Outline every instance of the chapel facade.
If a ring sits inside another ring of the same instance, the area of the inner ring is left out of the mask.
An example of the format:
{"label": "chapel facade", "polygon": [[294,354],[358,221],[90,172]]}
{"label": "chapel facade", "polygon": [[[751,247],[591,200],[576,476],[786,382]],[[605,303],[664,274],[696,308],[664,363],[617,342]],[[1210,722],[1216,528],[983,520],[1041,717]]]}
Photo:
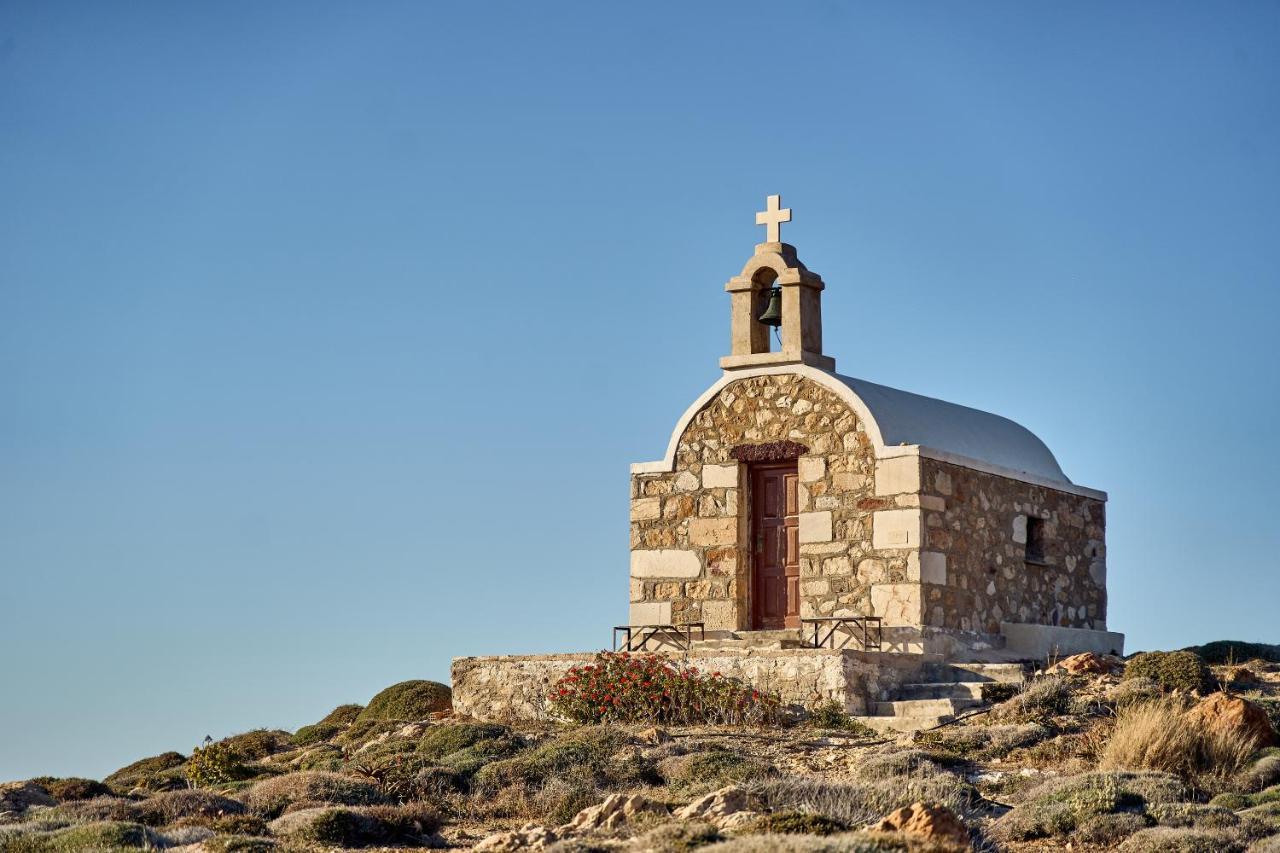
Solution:
{"label": "chapel facade", "polygon": [[703,625],[709,635],[798,630],[802,619],[837,616],[879,616],[891,651],[951,653],[1002,646],[1006,638],[1029,626],[1107,633],[1105,493],[1071,483],[1045,444],[1027,429],[1003,417],[843,375],[823,349],[821,299],[825,282],[801,263],[794,247],[780,241],[778,228],[791,217],[773,195],[756,222],[768,226],[767,238],[728,285],[731,352],[720,360],[722,375],[679,417],[662,458],[631,467],[630,620],[631,625]]}

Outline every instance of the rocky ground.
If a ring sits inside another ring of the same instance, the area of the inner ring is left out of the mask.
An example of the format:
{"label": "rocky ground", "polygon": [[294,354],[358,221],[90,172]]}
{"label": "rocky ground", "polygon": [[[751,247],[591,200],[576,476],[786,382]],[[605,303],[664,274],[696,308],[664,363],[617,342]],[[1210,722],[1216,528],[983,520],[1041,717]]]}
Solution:
{"label": "rocky ground", "polygon": [[448,709],[448,689],[430,682],[396,684],[363,706],[343,706],[299,732],[254,731],[209,744],[188,755],[167,753],[138,761],[101,780],[39,778],[0,785],[0,851],[18,853],[106,850],[254,851],[359,847],[509,850],[921,851],[995,850],[1280,851],[1280,665],[1262,660],[1209,668],[1193,653],[1168,653],[1121,660],[1083,656],[1062,662],[983,711],[929,731],[892,738],[876,735],[829,708],[807,720],[767,728],[531,725],[509,727],[456,718]]}

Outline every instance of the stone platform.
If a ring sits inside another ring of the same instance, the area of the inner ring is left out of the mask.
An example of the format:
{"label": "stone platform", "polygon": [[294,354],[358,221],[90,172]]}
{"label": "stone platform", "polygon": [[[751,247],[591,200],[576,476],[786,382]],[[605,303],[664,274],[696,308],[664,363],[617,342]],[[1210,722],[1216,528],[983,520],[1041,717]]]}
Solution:
{"label": "stone platform", "polygon": [[[676,662],[732,677],[779,696],[786,705],[808,708],[828,700],[837,701],[849,714],[864,715],[875,713],[876,703],[893,700],[900,685],[916,680],[927,655],[803,648],[712,647],[676,652],[656,652]],[[548,719],[546,696],[552,684],[574,666],[592,662],[593,653],[455,658],[452,664],[453,705],[455,712],[487,720]]]}

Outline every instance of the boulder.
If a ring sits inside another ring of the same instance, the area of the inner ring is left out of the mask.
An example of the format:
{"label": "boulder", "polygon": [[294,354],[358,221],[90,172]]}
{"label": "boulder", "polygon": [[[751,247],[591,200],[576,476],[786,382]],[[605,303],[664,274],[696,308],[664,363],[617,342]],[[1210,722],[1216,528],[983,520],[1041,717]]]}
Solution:
{"label": "boulder", "polygon": [[473,847],[473,851],[488,851],[488,853],[506,853],[510,851],[541,850],[558,840],[554,831],[534,823],[528,823],[519,829],[505,832],[500,832],[486,837]]}
{"label": "boulder", "polygon": [[612,794],[600,804],[584,809],[577,814],[571,822],[560,827],[556,832],[561,836],[577,834],[601,829],[612,830],[631,822],[640,814],[667,814],[667,807],[649,800],[641,795]]}
{"label": "boulder", "polygon": [[672,739],[668,733],[663,729],[659,727],[651,727],[638,733],[637,737],[641,741],[649,745],[657,746],[671,741]]}
{"label": "boulder", "polygon": [[1107,674],[1116,670],[1117,666],[1113,661],[1091,652],[1086,652],[1071,656],[1059,661],[1047,670],[1051,673],[1062,673],[1072,675]]}
{"label": "boulder", "polygon": [[740,830],[751,829],[763,816],[760,812],[749,810],[743,810],[719,819],[716,823],[717,828],[729,832]]}
{"label": "boulder", "polygon": [[1247,667],[1243,666],[1235,666],[1227,669],[1222,680],[1227,684],[1237,687],[1255,686],[1259,683],[1259,679],[1256,673]]}
{"label": "boulder", "polygon": [[1260,706],[1241,697],[1219,692],[1211,694],[1200,701],[1186,713],[1187,723],[1207,728],[1237,732],[1253,737],[1258,748],[1280,744],[1280,740],[1265,711]]}
{"label": "boulder", "polygon": [[730,816],[750,810],[748,793],[742,788],[730,785],[706,795],[675,811],[675,817],[682,820],[702,819],[721,827]]}
{"label": "boulder", "polygon": [[0,816],[7,813],[20,814],[33,806],[53,806],[57,804],[56,800],[41,786],[32,782],[9,782],[0,784]]}
{"label": "boulder", "polygon": [[880,821],[867,827],[870,831],[897,832],[947,844],[969,848],[970,844],[967,828],[947,806],[931,803],[918,802],[892,812]]}

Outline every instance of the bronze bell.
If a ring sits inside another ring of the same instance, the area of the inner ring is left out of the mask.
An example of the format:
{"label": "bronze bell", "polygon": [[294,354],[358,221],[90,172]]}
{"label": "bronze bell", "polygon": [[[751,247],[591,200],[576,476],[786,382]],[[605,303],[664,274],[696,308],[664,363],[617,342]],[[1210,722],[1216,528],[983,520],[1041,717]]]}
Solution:
{"label": "bronze bell", "polygon": [[758,317],[758,321],[763,324],[777,328],[782,325],[782,293],[780,288],[776,287],[772,287],[769,292],[767,305],[763,313]]}

